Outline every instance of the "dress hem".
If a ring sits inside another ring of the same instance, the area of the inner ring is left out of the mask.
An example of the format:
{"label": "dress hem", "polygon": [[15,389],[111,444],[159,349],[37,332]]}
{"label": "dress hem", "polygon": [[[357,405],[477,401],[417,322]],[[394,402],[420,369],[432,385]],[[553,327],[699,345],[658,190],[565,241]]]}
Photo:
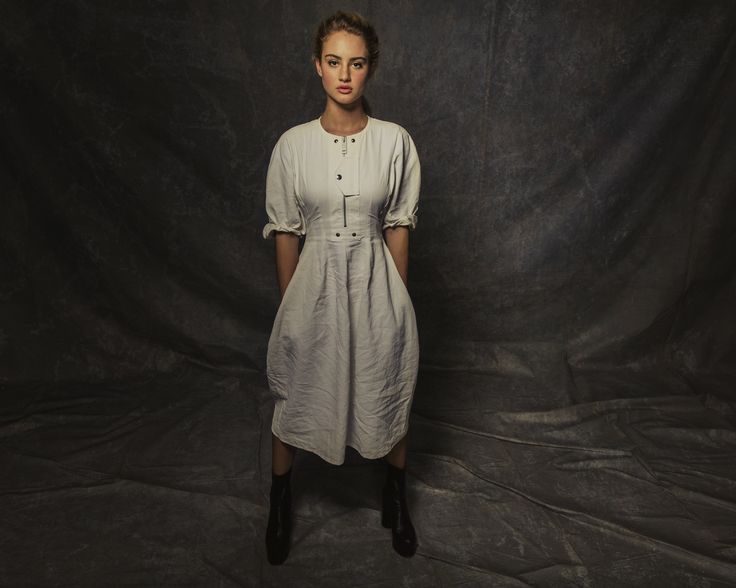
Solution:
{"label": "dress hem", "polygon": [[[343,450],[342,459],[328,457],[323,451],[301,441],[294,441],[284,435],[276,429],[274,420],[272,421],[271,430],[281,441],[300,449],[313,453],[332,465],[343,465],[345,461],[345,451]],[[373,452],[365,451],[361,448],[351,444],[346,444],[344,448],[351,447],[357,451],[362,458],[372,460],[379,459],[385,457],[391,450],[408,432],[408,424],[404,431],[389,443],[387,444],[388,448]]]}

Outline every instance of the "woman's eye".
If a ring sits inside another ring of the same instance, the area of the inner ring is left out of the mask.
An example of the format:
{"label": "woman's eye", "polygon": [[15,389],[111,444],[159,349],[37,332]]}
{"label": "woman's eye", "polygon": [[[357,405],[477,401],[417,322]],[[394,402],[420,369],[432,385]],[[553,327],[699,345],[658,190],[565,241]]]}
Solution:
{"label": "woman's eye", "polygon": [[359,69],[363,67],[363,64],[359,62],[355,62],[357,63],[354,63],[354,66]]}
{"label": "woman's eye", "polygon": [[329,65],[335,67],[333,66],[337,65],[337,61],[335,60],[328,60],[328,63]]}

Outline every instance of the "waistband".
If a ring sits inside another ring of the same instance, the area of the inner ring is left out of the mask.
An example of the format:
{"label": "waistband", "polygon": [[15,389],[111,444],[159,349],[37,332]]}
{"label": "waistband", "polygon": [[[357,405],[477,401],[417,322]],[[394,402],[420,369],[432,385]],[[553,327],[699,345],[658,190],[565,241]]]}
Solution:
{"label": "waistband", "polygon": [[306,240],[323,240],[337,242],[343,241],[347,242],[365,240],[383,240],[383,232],[381,226],[377,223],[372,223],[362,226],[349,226],[347,227],[338,225],[332,226],[325,226],[321,224],[308,224],[305,229],[306,235]]}

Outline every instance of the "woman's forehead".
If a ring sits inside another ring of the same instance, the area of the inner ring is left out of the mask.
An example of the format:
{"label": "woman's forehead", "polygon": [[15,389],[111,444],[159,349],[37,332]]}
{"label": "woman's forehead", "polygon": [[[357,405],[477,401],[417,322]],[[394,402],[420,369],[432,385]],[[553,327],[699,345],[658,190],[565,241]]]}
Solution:
{"label": "woman's forehead", "polygon": [[324,39],[323,46],[323,55],[330,54],[340,57],[347,57],[352,58],[363,57],[367,57],[367,48],[363,37],[346,31],[336,31]]}

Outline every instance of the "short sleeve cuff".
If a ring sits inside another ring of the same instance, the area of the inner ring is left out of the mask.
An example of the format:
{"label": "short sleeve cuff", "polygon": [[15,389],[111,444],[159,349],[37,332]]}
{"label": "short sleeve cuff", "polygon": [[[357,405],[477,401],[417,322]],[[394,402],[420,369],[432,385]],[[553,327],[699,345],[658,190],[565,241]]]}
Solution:
{"label": "short sleeve cuff", "polygon": [[305,232],[300,225],[292,226],[268,222],[263,229],[263,239],[270,239],[274,238],[274,232],[286,232],[301,236],[305,235]]}
{"label": "short sleeve cuff", "polygon": [[401,226],[405,226],[411,230],[415,230],[417,223],[417,215],[409,215],[405,216],[396,218],[390,220],[386,219],[383,224],[382,229],[391,228]]}

